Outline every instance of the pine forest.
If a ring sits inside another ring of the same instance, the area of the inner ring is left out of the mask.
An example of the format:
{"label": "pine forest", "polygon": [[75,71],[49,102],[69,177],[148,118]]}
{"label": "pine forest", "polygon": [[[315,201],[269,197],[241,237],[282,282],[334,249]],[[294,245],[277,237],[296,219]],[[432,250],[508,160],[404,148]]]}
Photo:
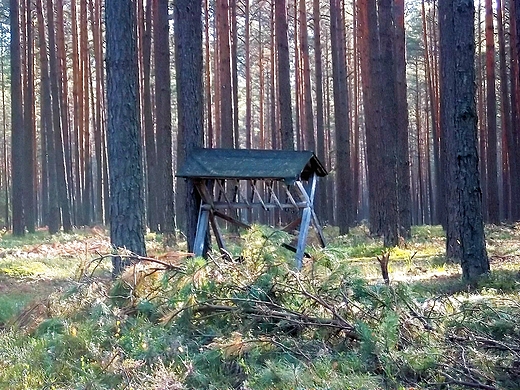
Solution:
{"label": "pine forest", "polygon": [[[194,389],[516,389],[520,384],[519,270],[520,260],[520,0],[0,0],[0,389]],[[195,157],[205,153],[230,177],[200,175]],[[278,174],[297,157],[307,158],[295,176]]]}
{"label": "pine forest", "polygon": [[[441,116],[440,34],[438,2],[341,1],[206,1],[202,3],[203,107],[203,145],[207,147],[313,150],[331,174],[321,185],[317,211],[323,223],[338,226],[343,230],[367,220],[373,233],[384,233],[382,204],[391,205],[398,213],[400,231],[393,235],[406,237],[411,224],[444,224],[445,144]],[[13,1],[3,6],[2,101],[1,224],[18,232],[48,225],[50,231],[108,222],[108,191],[105,11],[102,1]],[[518,38],[515,2],[475,2],[475,61],[479,167],[485,222],[517,221],[520,214],[519,181],[517,156],[519,99]],[[135,1],[138,73],[138,114],[143,170],[145,176],[146,224],[153,231],[170,231],[175,215],[182,225],[185,210],[180,199],[175,210],[167,206],[172,200],[179,145],[178,108],[175,47],[173,7],[163,1]],[[395,192],[398,199],[386,198]]]}

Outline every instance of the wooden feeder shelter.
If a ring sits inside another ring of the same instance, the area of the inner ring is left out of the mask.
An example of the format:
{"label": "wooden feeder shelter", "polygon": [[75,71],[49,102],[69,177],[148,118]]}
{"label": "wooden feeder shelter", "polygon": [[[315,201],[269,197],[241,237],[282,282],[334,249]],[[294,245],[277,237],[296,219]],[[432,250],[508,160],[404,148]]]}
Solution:
{"label": "wooden feeder shelter", "polygon": [[326,246],[322,230],[314,210],[314,200],[318,177],[327,176],[327,171],[312,151],[293,151],[246,149],[196,149],[186,157],[185,163],[179,170],[176,176],[192,180],[201,197],[196,236],[193,248],[196,256],[203,255],[205,237],[210,224],[219,248],[225,251],[225,244],[217,222],[217,218],[246,229],[251,227],[237,218],[237,210],[276,210],[292,211],[296,218],[285,227],[286,231],[298,230],[298,239],[296,248],[284,244],[284,246],[296,252],[296,265],[300,270],[305,252],[305,245],[311,223],[315,229],[321,246]]}

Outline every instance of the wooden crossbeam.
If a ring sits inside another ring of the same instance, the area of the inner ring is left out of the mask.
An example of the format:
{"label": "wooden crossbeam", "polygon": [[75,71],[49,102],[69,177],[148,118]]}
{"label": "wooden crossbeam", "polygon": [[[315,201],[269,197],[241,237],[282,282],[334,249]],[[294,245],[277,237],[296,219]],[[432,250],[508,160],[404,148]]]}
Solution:
{"label": "wooden crossbeam", "polygon": [[300,202],[294,204],[290,203],[250,203],[240,202],[230,203],[229,205],[225,202],[213,202],[212,205],[204,206],[208,208],[221,209],[250,209],[261,208],[265,210],[265,211],[275,209],[289,210],[302,209],[306,207],[308,203]]}
{"label": "wooden crossbeam", "polygon": [[252,201],[254,201],[254,199],[255,195],[256,195],[259,202],[262,206],[263,209],[267,211],[268,208],[266,207],[265,202],[264,202],[260,193],[256,187],[256,180],[252,181],[251,180],[252,188]]}

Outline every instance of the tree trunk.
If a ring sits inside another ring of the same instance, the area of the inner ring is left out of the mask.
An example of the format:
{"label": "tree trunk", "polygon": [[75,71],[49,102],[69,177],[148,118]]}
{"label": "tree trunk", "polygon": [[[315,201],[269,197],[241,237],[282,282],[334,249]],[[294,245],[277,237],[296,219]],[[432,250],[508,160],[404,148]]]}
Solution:
{"label": "tree trunk", "polygon": [[142,65],[143,79],[142,94],[144,135],[144,139],[146,158],[146,166],[147,194],[146,198],[147,202],[147,216],[148,226],[152,232],[159,232],[159,223],[158,190],[157,192],[158,181],[157,152],[152,109],[151,72],[151,46],[152,24],[152,0],[146,0],[146,10],[143,15],[142,28],[143,32],[142,43]]}
{"label": "tree trunk", "polygon": [[359,102],[363,100],[360,91],[360,78],[359,63],[360,59],[359,50],[359,31],[357,9],[357,1],[353,0],[352,5],[353,15],[353,51],[353,97],[352,102],[353,106],[352,135],[352,155],[351,159],[352,163],[352,180],[353,184],[352,191],[353,213],[353,224],[359,223],[362,218],[360,211],[361,199],[362,177],[361,166],[362,164],[360,146],[361,142],[360,123],[360,107]]}
{"label": "tree trunk", "polygon": [[304,139],[305,141],[304,146],[306,150],[310,150],[316,153],[316,144],[314,130],[314,121],[312,97],[311,72],[310,66],[308,34],[306,21],[307,19],[306,0],[300,0],[300,49],[302,65],[303,79],[303,83],[302,87],[304,100],[304,114],[305,130]]}
{"label": "tree trunk", "polygon": [[[204,135],[203,126],[204,94],[202,77],[203,71],[202,32],[202,0],[176,0],[174,7],[174,26],[176,65],[177,97],[178,105],[178,137],[177,166],[181,166],[190,152],[194,149],[203,146]],[[195,239],[198,213],[201,200],[191,180],[184,182],[184,178],[178,180],[177,203],[178,207],[184,209],[186,214],[186,226],[184,227],[189,250],[193,250],[193,244]]]}
{"label": "tree trunk", "polygon": [[35,153],[34,92],[34,58],[33,49],[34,45],[33,38],[32,10],[31,1],[27,0],[24,8],[25,12],[24,17],[26,21],[25,26],[26,33],[25,54],[26,63],[25,70],[24,103],[23,107],[24,113],[23,124],[24,122],[23,161],[24,183],[23,197],[24,223],[29,233],[34,233],[36,224],[36,207],[35,176],[36,172],[35,161],[36,154]]}
{"label": "tree trunk", "polygon": [[[486,171],[487,151],[487,129],[486,120],[487,114],[485,108],[485,89],[486,79],[484,75],[485,71],[482,60],[483,56],[482,48],[482,44],[478,44],[478,49],[476,62],[477,94],[477,106],[479,141],[479,168],[482,192],[483,194],[483,214],[485,219],[487,215],[487,176]],[[482,23],[481,0],[478,0],[477,7],[478,5],[477,20],[476,22],[478,27],[476,32],[477,36],[476,38],[479,42],[483,42],[485,38],[482,37],[482,30],[481,26],[486,24]]]}
{"label": "tree trunk", "polygon": [[[265,148],[265,122],[266,112],[265,108],[266,104],[266,84],[264,66],[264,48],[262,36],[263,29],[262,26],[262,19],[263,15],[261,8],[258,13],[258,33],[259,49],[258,47],[259,55],[258,65],[259,81],[259,106],[258,117],[259,115],[258,123],[259,130],[258,133],[258,137],[253,137],[251,142],[253,147],[257,147],[261,149]],[[254,142],[255,139],[258,142]]]}
{"label": "tree trunk", "polygon": [[381,198],[382,188],[381,175],[383,164],[381,158],[383,153],[380,149],[381,123],[379,117],[381,113],[381,94],[379,81],[381,76],[380,63],[379,40],[377,22],[377,10],[375,0],[359,0],[358,4],[359,10],[360,43],[362,83],[366,138],[369,202],[369,222],[371,234],[378,235],[383,234],[379,199]]}
{"label": "tree trunk", "polygon": [[[331,83],[330,66],[324,66],[324,95],[325,99],[324,104],[325,138],[325,149],[324,160],[325,165],[329,171],[333,171],[333,156],[331,116]],[[329,175],[326,182],[326,191],[328,198],[326,204],[326,218],[331,225],[336,225],[335,204],[334,176]],[[324,30],[325,37],[324,38],[325,45],[324,50],[325,53],[329,53],[330,31]]]}
{"label": "tree trunk", "polygon": [[343,28],[344,22],[341,10],[341,5],[339,0],[330,0],[331,30],[331,44],[332,60],[333,82],[334,106],[335,137],[336,151],[336,212],[337,216],[336,223],[338,225],[340,234],[347,234],[352,217],[350,154],[348,99],[348,94],[345,55],[345,37]]}
{"label": "tree trunk", "polygon": [[60,225],[60,213],[58,199],[58,189],[56,169],[56,163],[55,142],[53,136],[52,106],[50,81],[46,42],[45,35],[45,26],[41,0],[37,0],[36,5],[38,28],[38,34],[40,61],[40,73],[41,77],[40,86],[41,102],[40,109],[41,109],[42,149],[46,152],[42,154],[42,166],[47,168],[44,176],[42,170],[42,180],[47,184],[47,194],[43,194],[44,200],[48,199],[48,215],[44,215],[44,221],[48,226],[49,234],[54,234],[58,232]]}
{"label": "tree trunk", "polygon": [[100,223],[104,223],[104,210],[106,206],[103,194],[103,186],[107,185],[103,178],[103,156],[102,141],[104,137],[105,130],[104,128],[105,122],[102,117],[102,109],[104,106],[104,70],[102,46],[101,7],[100,0],[90,0],[91,24],[92,28],[94,52],[95,76],[95,94],[94,115],[94,147],[96,166],[96,181],[94,189],[95,198],[94,201],[95,208],[93,217],[95,222]]}
{"label": "tree trunk", "polygon": [[[214,144],[214,137],[213,114],[214,110],[213,107],[212,92],[211,63],[210,40],[209,26],[210,22],[209,0],[204,0],[203,4],[204,10],[204,17],[205,23],[204,27],[205,67],[204,71],[205,75],[205,81],[206,113],[207,123],[206,130],[207,128],[206,137],[206,147],[212,148]],[[177,212],[177,218],[179,221],[179,215]]]}
{"label": "tree trunk", "polygon": [[426,142],[424,142],[424,137],[421,120],[421,92],[419,78],[419,68],[418,60],[415,61],[415,107],[414,106],[415,115],[417,146],[417,190],[412,192],[417,194],[417,205],[418,203],[416,222],[419,226],[425,224],[427,206],[425,200],[428,198],[425,196],[424,175],[424,162],[429,163],[428,154],[426,150],[423,146]]}
{"label": "tree trunk", "polygon": [[0,76],[2,88],[1,94],[2,116],[2,172],[3,194],[5,197],[4,209],[2,210],[4,222],[3,225],[6,229],[10,229],[10,202],[9,198],[10,196],[9,161],[7,147],[7,115],[5,83],[5,77],[4,58],[0,57],[0,66],[1,76]]}
{"label": "tree trunk", "polygon": [[474,59],[475,53],[474,30],[474,3],[470,0],[439,0],[441,106],[441,120],[446,132],[447,158],[447,200],[448,216],[446,236],[447,257],[460,261],[464,280],[473,281],[490,270],[485,244],[484,228],[482,214],[482,195],[479,182],[477,143],[477,116],[475,102],[475,70]]}
{"label": "tree trunk", "polygon": [[275,2],[275,29],[277,60],[277,71],[278,97],[280,117],[281,135],[281,150],[294,150],[294,132],[293,128],[291,94],[290,71],[289,50],[287,32],[288,30],[286,0],[279,0]]}
{"label": "tree trunk", "polygon": [[[423,23],[423,37],[425,48],[425,67],[428,97],[430,108],[432,134],[431,141],[433,148],[433,164],[428,168],[434,173],[430,177],[429,185],[431,188],[430,194],[432,211],[432,223],[445,225],[444,178],[444,169],[442,169],[445,154],[442,149],[441,140],[441,130],[439,115],[438,81],[437,51],[437,40],[435,34],[437,27],[431,25],[432,23],[428,21],[435,18],[430,13],[426,14],[424,0],[421,3],[421,11]],[[434,11],[436,7],[432,7]]]}
{"label": "tree trunk", "polygon": [[[520,30],[517,35],[517,26],[515,17],[515,13],[520,16],[520,12],[516,6],[520,7],[520,5],[511,0],[510,5],[510,27],[509,31],[510,41],[510,67],[511,103],[511,142],[509,147],[517,151],[520,149],[520,119],[519,115],[520,109],[520,77],[519,51]],[[512,205],[512,217],[514,221],[520,220],[520,197],[516,196],[520,191],[520,157],[516,151],[512,157],[517,160],[516,171],[511,166],[511,183],[512,185],[511,192],[516,195],[511,197]]]}
{"label": "tree trunk", "polygon": [[47,0],[47,15],[49,46],[49,70],[52,101],[53,134],[54,140],[56,159],[56,170],[58,190],[58,199],[61,212],[62,222],[63,228],[65,232],[71,232],[72,226],[69,199],[66,175],[61,119],[60,102],[61,102],[59,90],[58,75],[59,70],[57,62],[54,16],[53,0]]}
{"label": "tree trunk", "polygon": [[[58,71],[58,77],[60,104],[60,114],[62,125],[62,131],[64,150],[64,154],[67,184],[67,189],[69,196],[69,207],[73,202],[72,196],[74,187],[72,152],[72,146],[70,137],[71,133],[70,128],[69,112],[68,87],[67,64],[65,42],[65,33],[64,31],[65,25],[63,9],[63,0],[57,0],[56,5],[56,36]],[[73,214],[74,210],[72,207],[70,213]]]}
{"label": "tree trunk", "polygon": [[74,161],[73,172],[74,177],[73,190],[71,196],[73,207],[74,224],[79,225],[82,221],[81,211],[82,199],[82,187],[83,183],[82,176],[82,148],[80,128],[82,128],[80,124],[80,119],[82,116],[82,109],[83,99],[80,99],[82,89],[82,78],[80,70],[79,53],[79,41],[77,15],[76,1],[71,1],[71,8],[70,12],[71,16],[72,44],[72,81],[73,109],[72,126],[73,150],[72,152]]}
{"label": "tree trunk", "polygon": [[[271,134],[270,140],[272,149],[276,149],[283,148],[284,144],[281,139],[283,131],[282,132],[280,127],[281,117],[281,106],[276,104],[276,101],[280,99],[279,91],[280,91],[279,81],[281,76],[280,73],[276,73],[276,69],[279,63],[276,59],[277,57],[277,50],[270,50],[270,95],[269,114]],[[278,2],[271,2],[271,36],[270,47],[274,49],[276,44],[275,40],[277,28],[277,24],[276,7],[279,6]],[[292,128],[292,115],[289,135],[292,135],[292,140],[294,140],[294,134]],[[267,146],[267,142],[263,140],[265,148]],[[287,67],[289,67],[289,60],[287,57]],[[290,145],[294,145],[293,141]],[[289,118],[286,118],[286,123]]]}
{"label": "tree trunk", "polygon": [[399,236],[407,239],[411,238],[411,208],[412,202],[410,188],[410,164],[409,153],[408,130],[409,121],[408,116],[406,67],[404,5],[404,0],[394,0],[395,37],[395,63],[397,118],[397,163],[396,167],[397,173],[398,220],[399,228]]}
{"label": "tree trunk", "polygon": [[305,123],[302,123],[304,117],[303,113],[302,74],[302,68],[300,60],[301,54],[301,49],[298,44],[299,38],[299,30],[297,26],[299,25],[297,7],[298,1],[294,1],[294,31],[294,35],[293,39],[294,43],[294,70],[295,68],[294,77],[295,82],[294,89],[295,93],[294,122],[294,130],[296,146],[296,150],[301,150],[302,140],[302,127],[305,128]]}
{"label": "tree trunk", "polygon": [[[322,57],[321,34],[321,23],[320,0],[313,0],[314,39],[315,71],[316,105],[316,154],[322,163],[326,163],[325,144],[324,112],[323,89],[323,64]],[[326,201],[327,197],[326,190],[326,182],[329,178],[324,178],[321,185],[317,188],[316,205],[317,214],[323,223],[327,220],[326,207]]]}
{"label": "tree trunk", "polygon": [[80,158],[81,162],[80,171],[82,179],[81,197],[82,201],[79,207],[80,220],[82,224],[90,224],[91,218],[90,212],[91,200],[91,187],[92,183],[91,168],[90,135],[90,123],[89,119],[90,113],[89,95],[90,91],[89,77],[90,71],[89,48],[89,40],[87,28],[88,24],[87,7],[86,1],[81,1],[79,10],[79,59],[81,86],[79,98],[80,102],[80,113],[79,120],[81,151]]}
{"label": "tree trunk", "polygon": [[[107,92],[107,108],[108,120],[107,125],[108,158],[110,177],[110,232],[111,242],[114,248],[124,248],[137,255],[146,255],[144,236],[145,225],[144,216],[144,194],[138,92],[138,76],[136,24],[136,6],[133,0],[105,0]],[[128,263],[117,256],[113,258],[113,276],[118,275]]]}
{"label": "tree trunk", "polygon": [[21,69],[21,48],[19,18],[20,20],[19,4],[19,0],[10,0],[10,26],[11,36],[10,47],[11,69],[11,129],[12,141],[11,145],[12,165],[12,213],[13,235],[20,236],[24,235],[25,229],[23,210],[24,176],[23,168],[24,161],[23,142],[24,138],[23,115],[22,92]]}
{"label": "tree trunk", "polygon": [[491,0],[486,0],[486,75],[486,91],[487,113],[487,149],[486,158],[487,198],[487,214],[489,223],[498,224],[500,220],[499,209],[497,159],[497,124],[496,120],[497,114],[496,102],[495,67],[494,30],[493,23],[493,9]]}
{"label": "tree trunk", "polygon": [[158,185],[155,189],[158,193],[158,203],[160,231],[165,234],[165,244],[172,245],[175,241],[175,224],[173,178],[171,110],[170,65],[168,8],[168,0],[156,0],[154,19],[154,38],[156,102],[155,110],[157,142],[157,147]]}
{"label": "tree trunk", "polygon": [[[252,114],[251,74],[251,45],[250,38],[251,34],[250,9],[250,0],[245,0],[244,10],[245,18],[245,38],[244,36],[245,44],[245,84],[246,94],[245,103],[246,107],[245,120],[245,145],[246,149],[252,149]],[[262,95],[258,98],[262,99]]]}
{"label": "tree trunk", "polygon": [[399,124],[396,83],[396,64],[394,52],[395,34],[392,24],[392,0],[378,0],[380,45],[381,45],[381,96],[382,100],[381,111],[382,128],[381,133],[381,151],[383,162],[383,169],[381,177],[382,182],[379,212],[382,218],[384,245],[390,247],[398,245],[399,241],[399,214],[398,191],[399,179],[397,175],[398,151],[398,128]]}
{"label": "tree trunk", "polygon": [[[497,0],[497,20],[499,51],[500,77],[501,109],[501,119],[502,131],[504,142],[502,146],[503,152],[503,163],[507,165],[507,171],[504,171],[502,191],[504,200],[502,216],[506,219],[511,221],[512,211],[511,207],[512,201],[510,194],[517,194],[520,189],[517,184],[518,180],[512,178],[511,172],[519,172],[517,148],[515,148],[511,123],[511,102],[509,92],[507,69],[505,33],[503,23],[503,7],[502,0]],[[516,186],[512,192],[512,186]]]}
{"label": "tree trunk", "polygon": [[229,36],[230,32],[229,23],[229,0],[217,0],[217,29],[219,49],[219,56],[220,104],[220,129],[221,133],[220,146],[224,148],[234,148],[233,116],[232,93],[232,86],[230,56],[230,41]]}
{"label": "tree trunk", "polygon": [[233,148],[240,148],[239,125],[239,98],[238,100],[239,92],[238,69],[238,39],[237,12],[237,0],[230,0],[230,13],[231,21],[230,25],[231,29],[230,31],[231,45],[231,62],[230,60],[231,68],[232,81],[233,125],[233,141],[234,139]]}

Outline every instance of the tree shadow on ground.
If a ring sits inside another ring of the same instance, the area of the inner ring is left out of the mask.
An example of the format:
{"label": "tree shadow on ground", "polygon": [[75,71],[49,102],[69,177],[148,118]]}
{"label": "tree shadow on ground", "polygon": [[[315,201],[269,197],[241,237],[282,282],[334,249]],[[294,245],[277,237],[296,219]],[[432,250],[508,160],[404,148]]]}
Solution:
{"label": "tree shadow on ground", "polygon": [[477,283],[469,283],[463,280],[461,274],[441,275],[434,275],[430,278],[411,283],[414,289],[422,290],[426,293],[433,295],[452,295],[460,293],[480,293],[483,291],[493,289],[494,294],[508,294],[514,292],[520,291],[520,269],[492,269],[491,273],[482,277]]}

